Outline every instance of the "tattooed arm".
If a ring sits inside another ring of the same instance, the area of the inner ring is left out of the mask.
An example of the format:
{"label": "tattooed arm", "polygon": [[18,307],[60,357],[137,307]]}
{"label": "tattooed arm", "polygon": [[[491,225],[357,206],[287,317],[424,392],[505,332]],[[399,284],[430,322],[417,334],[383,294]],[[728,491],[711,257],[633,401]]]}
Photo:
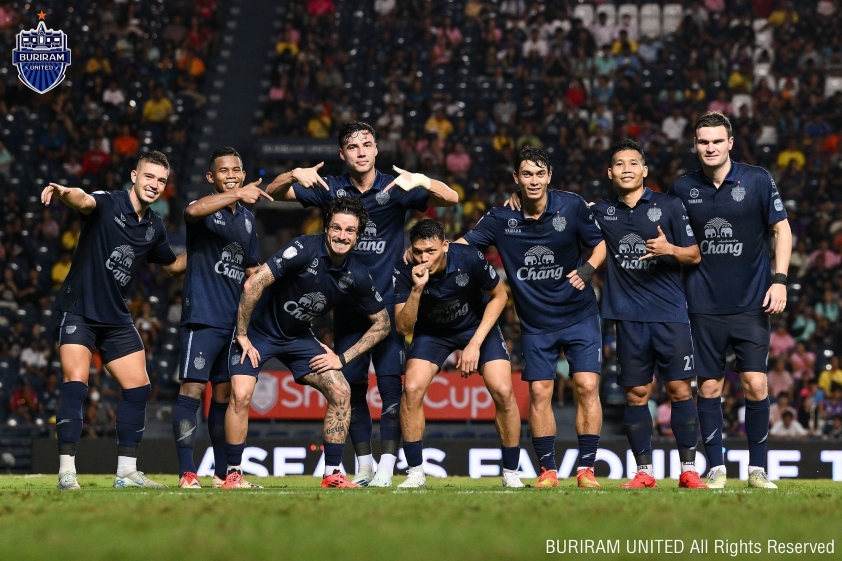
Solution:
{"label": "tattooed arm", "polygon": [[247,355],[251,362],[252,366],[256,368],[260,359],[259,353],[251,344],[247,335],[247,330],[252,314],[257,303],[260,299],[265,288],[275,282],[274,275],[267,265],[263,263],[257,271],[246,280],[237,313],[237,334],[236,339],[243,352],[240,362],[242,365]]}
{"label": "tattooed arm", "polygon": [[333,370],[341,370],[344,364],[349,363],[368,351],[387,336],[391,328],[388,313],[384,309],[368,317],[373,324],[356,344],[342,354],[342,358],[334,353],[331,349],[322,344],[321,346],[326,350],[325,354],[315,357],[309,362],[314,374],[321,374]]}

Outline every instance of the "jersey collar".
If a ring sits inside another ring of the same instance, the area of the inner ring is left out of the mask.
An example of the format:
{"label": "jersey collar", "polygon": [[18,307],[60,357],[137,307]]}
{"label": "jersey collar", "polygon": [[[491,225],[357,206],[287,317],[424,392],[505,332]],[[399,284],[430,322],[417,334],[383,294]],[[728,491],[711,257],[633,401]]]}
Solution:
{"label": "jersey collar", "polygon": [[[384,188],[386,184],[384,179],[385,177],[382,173],[375,169],[375,179],[370,188],[365,192],[374,191],[380,191]],[[361,193],[355,184],[350,180],[350,175],[346,172],[340,176],[342,180],[342,188],[346,189],[349,188],[354,189],[357,193]]]}
{"label": "jersey collar", "polygon": [[[638,201],[638,205],[641,202],[648,203],[651,199],[653,193],[648,187],[644,187],[643,193]],[[628,208],[633,208],[630,207],[620,200],[619,196],[617,195],[610,201],[613,206],[618,207],[622,206]]]}
{"label": "jersey collar", "polygon": [[122,190],[123,195],[117,199],[121,212],[127,215],[131,214],[137,217],[139,224],[151,223],[152,213],[152,209],[148,207],[143,217],[138,216],[132,204],[129,191],[127,190]]}

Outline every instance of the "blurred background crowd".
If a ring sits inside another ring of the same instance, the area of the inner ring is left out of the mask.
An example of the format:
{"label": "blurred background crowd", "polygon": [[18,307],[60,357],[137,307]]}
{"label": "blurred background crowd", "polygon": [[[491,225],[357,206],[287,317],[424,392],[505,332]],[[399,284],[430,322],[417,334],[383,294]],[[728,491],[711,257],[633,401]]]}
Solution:
{"label": "blurred background crowd", "polygon": [[[842,296],[842,158],[842,7],[838,0],[688,0],[682,3],[491,0],[368,0],[361,2],[290,0],[283,4],[272,55],[271,82],[254,128],[256,138],[333,139],[340,124],[357,119],[374,124],[378,134],[378,169],[386,171],[394,164],[441,179],[460,192],[460,205],[425,213],[442,221],[449,237],[457,238],[512,192],[512,154],[525,145],[546,149],[554,169],[551,187],[573,191],[592,201],[610,195],[606,151],[614,139],[633,138],[645,147],[650,189],[666,191],[674,179],[699,167],[693,148],[693,123],[704,110],[719,109],[731,118],[734,128],[733,160],[768,168],[784,196],[794,236],[788,308],[774,319],[768,372],[775,436],[842,437],[842,330],[839,319]],[[49,180],[92,189],[123,189],[140,150],[163,149],[175,168],[166,194],[154,207],[164,217],[173,241],[184,233],[178,173],[193,135],[193,120],[211,94],[203,76],[218,50],[222,11],[215,0],[185,0],[162,3],[105,2],[105,7],[74,0],[64,21],[49,23],[71,35],[86,34],[95,40],[73,43],[73,60],[65,84],[38,104],[11,71],[0,76],[0,193],[4,202],[0,260],[0,418],[12,423],[46,422],[54,412],[60,371],[55,345],[57,320],[52,295],[66,274],[80,228],[79,217],[58,203],[44,209],[35,196]],[[145,343],[155,399],[172,400],[176,392],[180,287],[152,265],[133,286],[130,305]],[[111,433],[118,391],[98,363],[86,415],[95,434]],[[604,322],[603,402],[609,416],[625,404],[624,392],[617,387],[613,324]],[[294,220],[288,212],[260,212],[279,232],[278,242],[322,228],[318,211]],[[17,29],[33,27],[13,2],[0,3],[0,56],[9,57]],[[743,431],[742,391],[737,373],[728,371],[724,403],[727,435]],[[520,325],[510,304],[500,321],[518,369]],[[652,406],[658,432],[669,435],[669,405],[657,391]],[[567,362],[559,356],[558,403],[571,403]],[[329,341],[329,319],[317,324],[318,335]],[[288,169],[318,162],[288,161],[278,167]],[[499,258],[492,249],[487,258],[503,273]],[[335,162],[324,169],[342,171]]]}

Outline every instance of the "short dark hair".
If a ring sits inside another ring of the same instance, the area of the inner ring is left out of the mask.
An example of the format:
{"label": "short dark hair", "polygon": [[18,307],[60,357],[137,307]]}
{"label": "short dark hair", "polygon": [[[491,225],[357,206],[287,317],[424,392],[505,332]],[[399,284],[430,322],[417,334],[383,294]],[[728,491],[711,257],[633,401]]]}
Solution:
{"label": "short dark hair", "polygon": [[613,165],[613,158],[619,151],[632,150],[639,152],[641,156],[641,161],[645,166],[645,155],[641,145],[637,142],[631,139],[625,138],[627,139],[622,139],[613,143],[609,151],[609,164]]}
{"label": "short dark hair", "polygon": [[146,162],[152,164],[163,166],[168,172],[170,169],[170,165],[166,155],[159,151],[151,151],[142,155],[138,160],[136,169],[139,169],[142,163]]}
{"label": "short dark hair", "polygon": [[409,235],[410,243],[413,243],[418,240],[437,240],[446,241],[444,226],[438,221],[433,219],[425,218],[416,223],[410,230]]}
{"label": "short dark hair", "polygon": [[242,163],[242,158],[240,154],[232,147],[228,146],[224,146],[214,150],[210,157],[209,162],[209,171],[213,171],[215,161],[221,157],[230,156],[234,156],[238,158]]}
{"label": "short dark hair", "polygon": [[733,136],[733,131],[731,123],[727,116],[725,116],[721,111],[708,111],[701,116],[696,123],[694,130],[697,133],[700,128],[725,126],[729,138]]}
{"label": "short dark hair", "polygon": [[544,151],[538,148],[534,148],[526,145],[518,154],[515,161],[515,171],[518,172],[522,163],[525,161],[533,162],[539,167],[543,167],[550,171],[551,171],[548,155]]}
{"label": "short dark hair", "polygon": [[324,221],[325,229],[329,225],[334,215],[342,213],[356,216],[359,221],[359,228],[364,229],[368,221],[368,214],[362,202],[357,198],[346,196],[334,198],[327,207]]}
{"label": "short dark hair", "polygon": [[341,126],[338,133],[338,141],[340,148],[346,145],[355,134],[362,132],[368,132],[372,138],[376,143],[376,136],[375,129],[369,124],[359,121],[351,121]]}

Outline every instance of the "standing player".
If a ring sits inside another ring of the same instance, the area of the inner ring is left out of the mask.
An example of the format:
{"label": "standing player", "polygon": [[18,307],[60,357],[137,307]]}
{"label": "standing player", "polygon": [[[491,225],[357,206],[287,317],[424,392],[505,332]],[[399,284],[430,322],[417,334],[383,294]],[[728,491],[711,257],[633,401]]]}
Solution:
{"label": "standing player", "polygon": [[76,447],[83,428],[83,403],[87,396],[89,372],[93,350],[98,348],[104,365],[121,386],[122,394],[116,415],[118,462],[114,487],[163,488],[167,486],[148,480],[137,468],[137,451],[145,426],[146,405],[151,393],[151,385],[146,371],[144,347],[125,302],[128,286],[138,273],[144,261],[161,264],[168,275],[178,276],[184,273],[187,261],[182,255],[177,259],[169,245],[163,221],[149,206],[163,194],[169,172],[169,163],[163,153],[152,151],[140,157],[136,169],[131,171],[132,186],[129,191],[99,191],[89,194],[80,189],[51,183],[41,193],[41,201],[48,205],[54,195],[70,208],[81,212],[84,224],[71,267],[58,296],[58,309],[63,313],[59,331],[60,358],[64,375],[56,424],[59,453],[59,489],[79,489],[75,464]]}
{"label": "standing player", "polygon": [[[182,341],[179,364],[181,385],[173,415],[173,430],[180,467],[179,488],[200,488],[193,456],[198,413],[203,392],[208,382],[212,385],[213,395],[208,416],[208,428],[214,452],[215,469],[214,486],[222,486],[226,476],[224,421],[230,395],[230,380],[228,372],[228,353],[235,323],[236,312],[245,278],[253,274],[259,264],[259,250],[254,217],[241,203],[253,204],[263,197],[272,199],[258,187],[260,180],[243,187],[245,176],[240,155],[233,148],[225,147],[213,151],[206,180],[213,185],[214,193],[193,202],[185,210],[188,258],[182,309]],[[253,489],[258,486],[245,483]]]}
{"label": "standing player", "polygon": [[[601,370],[601,333],[596,298],[589,281],[594,269],[605,259],[605,242],[585,201],[576,194],[560,191],[547,191],[552,176],[547,155],[542,150],[526,147],[518,155],[513,176],[521,191],[521,211],[500,207],[488,212],[462,240],[483,249],[490,245],[495,245],[503,261],[522,328],[523,379],[530,383],[530,426],[534,448],[542,468],[537,487],[554,487],[558,486],[555,457],[556,426],[552,406],[556,360],[561,348],[569,360],[578,405],[576,424],[579,446],[578,487],[600,487],[593,474],[602,420],[602,412],[599,396],[599,374]],[[582,264],[582,245],[594,248],[590,259]]]}
{"label": "standing player", "polygon": [[[242,487],[241,461],[247,433],[249,405],[260,369],[267,360],[276,356],[290,369],[297,383],[309,385],[320,391],[328,401],[324,425],[325,472],[322,487],[352,488],[359,486],[348,481],[339,470],[350,420],[350,388],[340,369],[363,356],[390,333],[389,316],[384,308],[383,300],[364,265],[351,253],[366,222],[367,214],[361,202],[353,197],[339,197],[329,204],[325,219],[325,235],[298,237],[277,253],[247,280],[237,313],[237,336],[231,348],[230,363],[232,398],[225,420],[228,472],[223,488]],[[368,314],[370,327],[349,349],[337,355],[316,339],[311,330],[311,322],[331,310],[340,299],[350,299]],[[261,301],[261,296],[269,286],[269,291]]]}
{"label": "standing player", "polygon": [[[394,303],[392,272],[394,264],[402,253],[406,210],[425,210],[428,205],[446,207],[458,203],[458,194],[444,184],[421,174],[413,174],[395,168],[399,173],[398,177],[380,173],[374,168],[377,149],[374,128],[362,122],[351,122],[342,126],[338,134],[340,158],[346,163],[347,172],[340,176],[319,177],[318,172],[322,164],[306,169],[297,169],[279,176],[267,187],[267,192],[277,200],[299,200],[305,207],[316,206],[324,210],[337,197],[349,196],[360,199],[370,217],[363,227],[354,253],[368,269],[391,316]],[[400,442],[400,426],[398,421],[404,353],[404,339],[393,329],[387,338],[373,349],[371,353],[341,370],[351,386],[351,401],[352,411],[350,433],[357,457],[358,471],[354,481],[364,486],[390,487],[395,462]],[[341,353],[350,348],[368,328],[369,323],[365,313],[352,303],[342,302],[337,305],[334,326],[336,349]],[[373,361],[382,405],[380,428],[381,455],[376,477],[371,449],[372,422],[366,398],[368,387],[368,368]],[[391,189],[396,184],[402,189]]]}
{"label": "standing player", "polygon": [[412,264],[406,265],[401,258],[395,268],[395,314],[397,330],[404,335],[414,334],[408,353],[404,391],[401,403],[400,420],[404,442],[403,447],[409,467],[407,480],[399,488],[426,488],[426,480],[422,465],[422,441],[425,425],[423,403],[428,387],[446,359],[454,350],[463,349],[457,368],[465,378],[478,369],[494,401],[496,409],[495,422],[502,446],[503,468],[503,485],[507,487],[524,487],[517,473],[519,462],[520,415],[513,391],[508,351],[497,321],[508,300],[506,291],[495,271],[479,251],[464,245],[452,245],[446,240],[443,226],[435,220],[423,219],[410,230]]}
{"label": "standing player", "polygon": [[648,404],[656,364],[671,404],[671,425],[677,442],[681,467],[679,487],[706,488],[695,468],[698,427],[698,414],[692,394],[691,381],[695,375],[693,368],[693,347],[683,285],[680,277],[681,265],[696,265],[700,260],[700,253],[681,201],[675,197],[652,191],[642,185],[648,171],[641,145],[631,140],[622,140],[611,146],[608,173],[618,196],[598,202],[591,208],[608,246],[607,273],[602,301],[602,317],[616,321],[617,337],[617,357],[620,367],[618,383],[625,388],[627,400],[624,421],[630,445],[635,456],[638,472],[623,488],[657,488],[652,466],[651,442],[653,423]]}
{"label": "standing player", "polygon": [[[695,145],[701,164],[701,169],[677,179],[669,191],[680,198],[686,207],[695,237],[700,240],[701,264],[687,271],[686,280],[687,298],[693,335],[699,387],[698,407],[701,432],[709,461],[708,488],[724,488],[726,480],[722,443],[723,416],[721,402],[727,347],[733,348],[746,399],[745,421],[749,450],[749,487],[777,489],[765,473],[766,451],[769,423],[769,403],[766,374],[771,329],[768,314],[782,313],[786,304],[787,273],[791,252],[791,232],[782,200],[773,179],[763,168],[733,162],[728,155],[733,143],[731,122],[720,112],[708,112],[700,117],[695,127]],[[771,274],[768,244],[770,231],[775,245],[775,273]]]}

